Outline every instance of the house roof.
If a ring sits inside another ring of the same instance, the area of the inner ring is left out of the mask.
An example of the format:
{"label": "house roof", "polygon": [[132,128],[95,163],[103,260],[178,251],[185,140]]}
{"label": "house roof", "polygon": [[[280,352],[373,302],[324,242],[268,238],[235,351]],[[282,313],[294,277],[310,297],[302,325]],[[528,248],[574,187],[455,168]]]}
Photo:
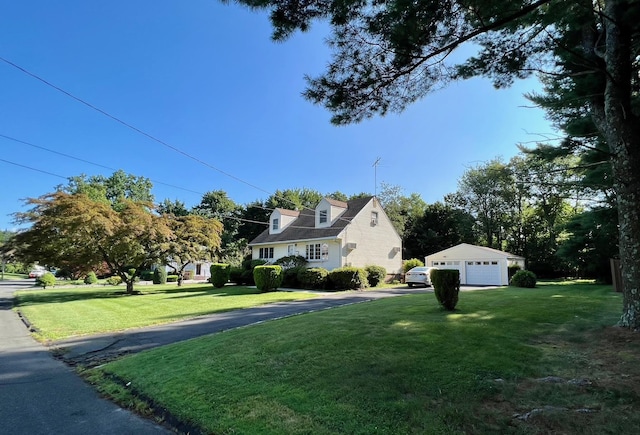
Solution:
{"label": "house roof", "polygon": [[523,257],[503,251],[487,247],[486,247],[464,243],[462,243],[457,245],[435,253],[428,255],[428,257],[437,256],[441,256],[445,254],[450,255],[454,253],[459,254],[464,252],[466,253],[470,251],[478,251],[496,256],[503,258],[514,259],[525,259]]}
{"label": "house roof", "polygon": [[336,237],[367,204],[371,201],[372,197],[368,197],[355,199],[346,203],[341,203],[346,206],[346,210],[330,227],[320,228],[315,228],[315,210],[311,209],[306,209],[300,212],[299,216],[279,233],[275,234],[269,234],[269,229],[265,230],[248,244],[251,245],[272,243],[279,243],[293,241],[329,238]]}
{"label": "house roof", "polygon": [[346,202],[333,199],[329,198],[325,198],[329,204],[336,207],[347,208],[348,208],[348,203]]}
{"label": "house roof", "polygon": [[278,211],[283,215],[296,217],[299,216],[300,212],[296,210],[292,210],[280,208],[279,208],[274,209]]}

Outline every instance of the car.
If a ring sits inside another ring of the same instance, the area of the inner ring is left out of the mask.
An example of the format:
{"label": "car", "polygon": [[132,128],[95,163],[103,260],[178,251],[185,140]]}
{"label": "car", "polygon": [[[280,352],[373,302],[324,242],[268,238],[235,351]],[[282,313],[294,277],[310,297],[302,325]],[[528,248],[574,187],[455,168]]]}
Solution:
{"label": "car", "polygon": [[426,287],[431,286],[430,275],[430,270],[434,268],[422,266],[418,266],[411,269],[405,273],[405,282],[410,288],[414,285],[423,285]]}
{"label": "car", "polygon": [[33,269],[35,270],[31,270],[29,274],[29,278],[37,278],[43,276],[46,272],[46,270],[42,269]]}

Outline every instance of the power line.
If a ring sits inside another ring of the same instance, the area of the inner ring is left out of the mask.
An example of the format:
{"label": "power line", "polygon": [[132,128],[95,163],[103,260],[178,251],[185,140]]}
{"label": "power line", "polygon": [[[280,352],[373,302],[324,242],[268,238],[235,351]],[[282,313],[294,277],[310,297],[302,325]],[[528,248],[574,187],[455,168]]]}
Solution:
{"label": "power line", "polygon": [[49,172],[35,168],[24,165],[6,160],[0,158],[0,161],[13,165],[31,170],[49,175],[67,180],[69,178],[60,175]]}
{"label": "power line", "polygon": [[97,112],[138,133],[184,156],[224,175],[228,177],[270,195],[271,193],[257,186],[216,167],[156,137],[111,114],[59,87],[30,71],[0,56],[0,60],[46,85],[71,98]]}
{"label": "power line", "polygon": [[[95,166],[110,170],[115,172],[117,169],[97,163],[93,162],[74,156],[57,151],[38,145],[25,141],[9,136],[0,133],[0,137],[22,144],[26,145],[71,159],[75,160]],[[148,179],[156,184],[160,184],[169,187],[201,195],[205,195],[201,192],[200,192],[174,185],[153,179]],[[66,177],[67,179],[70,177]]]}
{"label": "power line", "polygon": [[[16,69],[48,86],[97,112],[142,135],[153,141],[162,145],[202,165],[218,172],[230,178],[269,195],[272,196],[272,193],[262,188],[233,175],[214,166],[142,130],[94,105],[78,97],[32,72],[16,64],[1,56],[0,61],[4,62]],[[275,197],[296,205],[293,201],[283,197]],[[315,211],[308,207],[302,207],[310,210]]]}

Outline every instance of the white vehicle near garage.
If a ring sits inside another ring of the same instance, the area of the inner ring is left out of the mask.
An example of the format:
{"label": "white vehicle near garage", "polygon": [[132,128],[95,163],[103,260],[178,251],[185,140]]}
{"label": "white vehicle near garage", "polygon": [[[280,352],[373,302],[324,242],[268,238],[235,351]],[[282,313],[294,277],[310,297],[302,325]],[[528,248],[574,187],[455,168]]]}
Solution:
{"label": "white vehicle near garage", "polygon": [[432,267],[419,266],[411,269],[405,273],[405,283],[410,287],[416,285],[431,286],[430,276],[430,272]]}

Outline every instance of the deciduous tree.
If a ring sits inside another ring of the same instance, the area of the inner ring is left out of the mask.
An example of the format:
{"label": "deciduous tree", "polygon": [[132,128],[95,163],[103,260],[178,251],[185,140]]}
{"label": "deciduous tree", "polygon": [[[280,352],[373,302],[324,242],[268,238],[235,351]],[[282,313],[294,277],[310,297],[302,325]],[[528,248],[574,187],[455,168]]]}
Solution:
{"label": "deciduous tree", "polygon": [[70,194],[59,191],[39,198],[28,199],[26,203],[34,206],[29,211],[15,215],[19,222],[31,224],[30,228],[17,234],[15,244],[18,256],[30,262],[38,261],[45,264],[67,267],[96,267],[103,262],[126,283],[128,293],[133,293],[133,284],[140,271],[154,264],[164,260],[163,254],[168,249],[167,245],[174,237],[166,219],[149,212],[153,204],[125,199],[119,202],[119,211],[114,210],[111,205],[103,201],[95,201],[85,194]]}

